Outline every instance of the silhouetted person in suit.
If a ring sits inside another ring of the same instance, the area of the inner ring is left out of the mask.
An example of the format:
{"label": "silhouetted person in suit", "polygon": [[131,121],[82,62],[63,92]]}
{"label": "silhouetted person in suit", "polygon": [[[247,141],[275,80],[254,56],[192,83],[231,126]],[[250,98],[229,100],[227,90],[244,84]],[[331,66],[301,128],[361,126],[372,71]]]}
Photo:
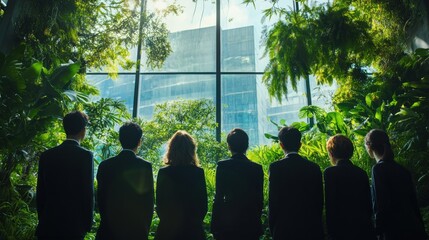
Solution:
{"label": "silhouetted person in suit", "polygon": [[63,143],[42,153],[39,162],[36,197],[38,217],[39,222],[36,231],[37,239],[83,239],[92,227],[94,198],[93,193],[93,154],[80,146],[80,141],[84,139],[86,131],[85,128],[88,121],[87,115],[79,111],[75,111],[66,115],[63,119],[63,125],[67,138]]}
{"label": "silhouetted person in suit", "polygon": [[331,240],[376,240],[372,219],[371,192],[368,177],[365,171],[354,165],[350,160],[353,154],[353,143],[345,136],[337,134],[329,139],[326,146],[331,162],[333,166],[327,168],[324,172],[325,188],[326,210],[326,219],[328,235]]}
{"label": "silhouetted person in suit", "polygon": [[247,134],[241,129],[235,128],[228,134],[227,139],[228,146],[232,156],[230,159],[219,161],[216,170],[216,192],[213,206],[211,226],[211,230],[216,240],[228,240],[245,239],[247,240],[258,239],[262,234],[261,216],[263,204],[263,173],[262,166],[249,160],[245,155],[248,145],[249,139]]}
{"label": "silhouetted person in suit", "polygon": [[322,215],[323,203],[323,195],[322,176],[320,168],[317,164],[309,161],[298,154],[301,144],[301,133],[296,128],[290,127],[283,127],[278,134],[280,145],[285,154],[285,158],[271,164],[269,171],[269,224],[271,233],[274,240],[314,240],[323,239]]}
{"label": "silhouetted person in suit", "polygon": [[119,130],[119,139],[123,150],[116,156],[101,162],[98,169],[97,176],[98,185],[97,198],[101,220],[99,228],[97,232],[96,239],[123,240],[144,239],[148,238],[154,207],[154,189],[152,167],[150,163],[137,156],[136,154],[141,144],[142,130],[136,123],[126,122]]}
{"label": "silhouetted person in suit", "polygon": [[377,163],[373,166],[372,172],[373,207],[375,215],[375,224],[376,232],[379,238],[385,240],[423,240],[428,239],[419,209],[415,189],[411,175],[405,168],[395,162],[393,153],[388,135],[383,130],[373,129],[365,136],[365,143],[366,149],[370,157],[375,159]]}
{"label": "silhouetted person in suit", "polygon": [[160,240],[200,240],[205,239],[205,234],[203,228],[203,220],[207,212],[207,196],[205,178],[203,169],[199,167],[199,161],[196,152],[196,144],[193,138],[185,131],[177,131],[168,142],[168,148],[164,158],[164,162],[167,166],[159,170],[157,181],[156,200],[156,210],[160,220],[155,239]]}

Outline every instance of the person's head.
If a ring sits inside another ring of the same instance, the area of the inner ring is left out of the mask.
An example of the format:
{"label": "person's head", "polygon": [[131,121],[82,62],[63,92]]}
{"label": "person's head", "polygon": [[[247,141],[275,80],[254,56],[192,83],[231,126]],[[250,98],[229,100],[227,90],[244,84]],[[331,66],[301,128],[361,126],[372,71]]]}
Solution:
{"label": "person's head", "polygon": [[339,134],[336,135],[331,137],[327,140],[326,147],[330,158],[333,165],[337,165],[338,161],[344,160],[348,160],[352,157],[354,149],[353,144],[350,139],[343,135]]}
{"label": "person's head", "polygon": [[227,137],[227,141],[229,149],[232,153],[242,153],[244,154],[248,148],[249,142],[249,138],[245,131],[239,128],[234,128],[234,129],[230,131]]}
{"label": "person's head", "polygon": [[82,140],[85,136],[86,128],[87,123],[88,125],[88,116],[84,113],[80,111],[74,111],[65,115],[63,119],[63,127],[68,138],[73,138],[78,140]]}
{"label": "person's head", "polygon": [[170,138],[168,142],[167,151],[164,157],[164,163],[167,165],[192,165],[199,166],[199,160],[196,153],[197,145],[192,136],[185,131],[179,130]]}
{"label": "person's head", "polygon": [[141,143],[142,134],[142,130],[140,126],[137,124],[133,122],[126,122],[120,127],[119,132],[119,138],[121,145],[123,149],[129,149],[133,150],[138,148],[138,147]]}
{"label": "person's head", "polygon": [[375,158],[376,160],[380,160],[382,159],[387,161],[389,160],[393,160],[394,155],[391,146],[389,138],[386,132],[382,130],[378,129],[373,129],[365,135],[365,146],[368,153],[371,158]]}
{"label": "person's head", "polygon": [[281,128],[278,134],[278,136],[282,149],[287,152],[297,152],[301,146],[301,134],[299,130],[293,127],[284,127],[282,128]]}

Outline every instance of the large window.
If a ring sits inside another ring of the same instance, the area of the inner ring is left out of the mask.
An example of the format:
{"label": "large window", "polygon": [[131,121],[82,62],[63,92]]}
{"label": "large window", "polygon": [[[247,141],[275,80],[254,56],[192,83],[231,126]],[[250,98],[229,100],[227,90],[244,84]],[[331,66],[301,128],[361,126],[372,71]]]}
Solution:
{"label": "large window", "polygon": [[[277,130],[270,120],[277,122],[284,118],[288,123],[307,120],[298,118],[298,112],[300,108],[308,104],[307,93],[305,81],[300,81],[297,93],[291,90],[287,98],[283,99],[281,104],[275,100],[270,100],[266,87],[262,83],[262,76],[267,60],[263,57],[264,49],[261,45],[261,36],[264,28],[274,23],[277,19],[273,19],[262,22],[262,10],[269,7],[269,3],[259,1],[256,9],[251,5],[247,6],[242,4],[242,0],[219,0],[222,2],[206,1],[179,1],[183,8],[183,13],[176,16],[169,16],[164,19],[171,33],[169,37],[173,51],[161,69],[150,69],[143,65],[140,73],[120,71],[118,80],[111,80],[105,72],[88,73],[88,78],[90,82],[99,88],[102,96],[123,100],[131,112],[138,105],[138,115],[149,120],[153,115],[154,106],[158,103],[181,99],[211,99],[217,105],[218,119],[221,132],[227,132],[236,126],[242,128],[249,134],[251,145],[267,143],[263,133],[273,133]],[[315,105],[325,106],[334,87],[317,86],[312,77],[310,82],[311,96]],[[169,1],[148,0],[148,11],[156,11],[161,10],[167,6]],[[137,104],[133,99],[136,74],[140,83],[139,99]],[[294,0],[286,0],[281,3],[286,8],[293,9]],[[137,56],[135,48],[130,55]],[[216,24],[218,16],[220,25]],[[218,14],[215,9],[221,9]],[[216,36],[219,30],[220,37]],[[219,45],[216,40],[221,40]]]}

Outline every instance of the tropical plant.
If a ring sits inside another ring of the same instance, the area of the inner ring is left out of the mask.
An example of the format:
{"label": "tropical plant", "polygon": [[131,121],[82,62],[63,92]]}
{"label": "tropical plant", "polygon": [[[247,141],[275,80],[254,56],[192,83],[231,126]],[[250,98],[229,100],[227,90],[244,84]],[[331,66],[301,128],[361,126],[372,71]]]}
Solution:
{"label": "tropical plant", "polygon": [[37,217],[35,212],[31,210],[25,202],[19,199],[15,199],[14,201],[0,203],[0,212],[3,214],[0,218],[0,238],[5,240],[10,239],[34,239],[35,228],[37,224]]}
{"label": "tropical plant", "polygon": [[[44,144],[49,141],[55,141],[55,139],[44,141],[44,132],[48,130],[56,119],[62,117],[64,112],[71,106],[72,102],[79,102],[85,100],[84,95],[75,91],[71,88],[74,77],[80,68],[80,64],[76,63],[62,66],[55,69],[44,68],[41,63],[36,62],[27,67],[23,66],[21,61],[25,48],[18,48],[8,55],[0,54],[0,109],[2,113],[0,117],[0,167],[0,204],[3,208],[0,217],[0,225],[4,227],[1,234],[5,236],[24,239],[28,237],[19,237],[33,232],[34,220],[30,221],[34,216],[26,204],[31,203],[32,198],[29,184],[35,184],[34,172],[37,156],[44,148]],[[19,224],[18,216],[23,219]]]}
{"label": "tropical plant", "polygon": [[[141,33],[143,50],[149,53],[146,63],[150,66],[159,66],[171,51],[168,39],[168,31],[158,15],[141,10],[140,1],[134,0],[77,0],[46,0],[40,1],[18,0],[9,2],[0,23],[0,51],[7,53],[21,43],[29,47],[29,51],[26,52],[26,60],[37,59],[45,66],[52,67],[68,61],[81,62],[83,73],[88,68],[95,68],[106,67],[111,72],[117,72],[119,66],[130,68],[133,64],[129,59],[129,49],[137,44],[140,36],[136,34],[139,30],[140,18],[144,25]],[[179,10],[173,4],[169,12],[177,14]]]}
{"label": "tropical plant", "polygon": [[0,54],[0,79],[1,83],[0,92],[1,96],[0,109],[2,113],[0,133],[2,137],[0,140],[0,155],[2,159],[1,164],[0,184],[2,190],[9,189],[4,186],[10,186],[10,175],[20,161],[25,161],[25,157],[33,139],[40,133],[46,130],[49,125],[55,118],[62,117],[64,112],[72,101],[77,101],[81,100],[81,95],[71,89],[70,87],[75,75],[79,71],[80,67],[78,63],[62,66],[56,69],[49,70],[43,67],[42,64],[37,62],[26,68],[21,65],[20,60],[24,50],[20,48],[8,56]]}
{"label": "tropical plant", "polygon": [[[350,137],[355,143],[360,158],[366,158],[362,146],[362,138],[371,128],[380,128],[388,131],[396,150],[396,159],[411,170],[416,181],[419,196],[423,207],[429,203],[429,193],[427,187],[429,180],[427,154],[429,145],[427,96],[428,84],[428,49],[420,49],[414,50],[412,40],[429,10],[426,1],[409,1],[393,0],[369,1],[341,0],[320,4],[310,4],[306,0],[299,1],[294,10],[279,7],[279,0],[271,1],[272,7],[265,11],[265,17],[279,16],[280,20],[265,32],[264,42],[269,61],[264,77],[270,95],[280,100],[287,92],[288,83],[296,87],[296,82],[310,74],[315,75],[318,83],[331,83],[335,80],[339,87],[333,100],[335,112],[321,114],[318,110],[311,106],[305,109],[305,116],[315,116],[317,120],[317,131],[329,136],[335,133],[341,133]],[[257,4],[258,0],[246,0],[245,3]],[[370,166],[361,165],[368,171]]]}
{"label": "tropical plant", "polygon": [[102,98],[97,101],[93,102],[84,103],[82,107],[87,114],[89,118],[90,123],[87,127],[88,131],[86,139],[82,143],[83,146],[94,151],[94,159],[96,163],[100,163],[103,160],[109,158],[118,154],[121,149],[120,147],[118,131],[116,131],[117,126],[122,124],[125,121],[131,119],[131,117],[126,107],[122,101],[120,101],[108,98]]}
{"label": "tropical plant", "polygon": [[215,106],[211,100],[204,99],[200,100],[179,100],[158,104],[155,106],[153,118],[149,121],[137,120],[143,128],[144,135],[141,150],[141,155],[145,157],[157,166],[161,166],[161,156],[163,151],[162,147],[173,134],[178,130],[184,130],[190,133],[196,140],[198,144],[197,152],[202,166],[208,166],[215,163],[219,160],[226,157],[227,153],[226,144],[217,142],[215,136],[216,123],[214,114],[215,112]]}
{"label": "tropical plant", "polygon": [[315,75],[318,82],[331,84],[335,80],[344,80],[351,77],[358,81],[366,79],[365,71],[368,61],[374,57],[374,45],[368,32],[370,28],[367,22],[361,20],[360,11],[350,11],[348,5],[339,4],[310,6],[303,4],[299,12],[277,7],[265,10],[266,16],[280,15],[281,20],[266,32],[263,40],[266,48],[265,52],[269,58],[269,62],[264,72],[263,81],[267,86],[270,95],[280,100],[289,92],[287,88],[289,81],[294,91],[300,78],[308,80],[310,74]]}

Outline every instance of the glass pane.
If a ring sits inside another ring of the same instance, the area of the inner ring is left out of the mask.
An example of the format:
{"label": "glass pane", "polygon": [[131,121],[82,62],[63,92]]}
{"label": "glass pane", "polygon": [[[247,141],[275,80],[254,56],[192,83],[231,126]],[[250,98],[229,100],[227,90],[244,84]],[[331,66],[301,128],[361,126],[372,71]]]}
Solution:
{"label": "glass pane", "polygon": [[133,107],[134,89],[135,75],[127,75],[123,74],[119,75],[117,79],[112,79],[106,74],[89,74],[89,73],[85,76],[90,84],[98,88],[100,92],[100,97],[106,98],[110,98],[123,101],[130,113],[132,113]]}
{"label": "glass pane", "polygon": [[[267,64],[267,58],[263,57],[264,47],[261,43],[261,39],[264,28],[269,27],[279,19],[275,15],[272,19],[263,18],[263,10],[272,7],[271,1],[256,1],[255,7],[251,4],[247,5],[243,4],[243,0],[221,0],[221,7],[222,49],[222,71],[236,72],[239,71],[253,71],[262,72]],[[284,0],[277,3],[278,7],[283,7],[287,9],[293,9],[293,0]]]}
{"label": "glass pane", "polygon": [[333,107],[332,100],[334,96],[337,86],[335,82],[331,85],[318,85],[314,76],[310,76],[310,86],[312,97],[312,105],[318,106],[322,108],[327,111],[334,111]]}
{"label": "glass pane", "polygon": [[[93,73],[106,73],[110,72],[127,73],[135,73],[136,71],[136,64],[133,64],[130,69],[125,69],[119,64],[116,63],[112,65],[114,66],[104,66],[99,69],[97,68],[88,68],[87,71],[88,74]],[[135,63],[137,59],[137,47],[132,47],[134,48],[129,49],[128,54],[128,60],[129,60]]]}
{"label": "glass pane", "polygon": [[[215,26],[216,22],[216,7],[213,1],[186,1],[164,0],[148,0],[148,11],[153,12],[165,10],[174,2],[178,3],[183,11],[177,15],[168,15],[162,20],[165,22],[170,33],[169,37],[171,46],[173,51],[167,58],[164,65],[161,69],[150,69],[142,64],[145,72],[159,71],[176,72],[211,72],[215,71],[216,56],[215,51],[216,30]],[[143,59],[142,63],[146,62]]]}
{"label": "glass pane", "polygon": [[215,93],[216,89],[215,84],[215,75],[182,75],[172,74],[170,75],[142,75],[141,78],[140,101],[139,112],[139,116],[145,119],[152,119],[154,107],[157,103],[161,103],[174,100],[187,99],[211,99],[215,103]]}
{"label": "glass pane", "polygon": [[257,79],[256,75],[226,75],[222,77],[222,100],[221,98],[222,106],[222,131],[227,132],[237,127],[242,128],[249,136],[249,142],[250,146],[258,144],[259,140],[258,107],[258,99]]}
{"label": "glass pane", "polygon": [[222,76],[222,131],[227,132],[236,127],[240,127],[248,133],[251,147],[252,146],[271,142],[263,136],[266,133],[277,134],[277,129],[275,125],[270,122],[270,120],[278,124],[281,119],[285,119],[287,124],[298,121],[308,121],[305,119],[299,119],[298,116],[299,109],[307,104],[307,99],[305,93],[305,81],[300,81],[298,85],[298,92],[290,91],[288,98],[284,98],[281,103],[273,99],[270,100],[266,86],[261,83],[262,75],[251,74],[231,75]]}

